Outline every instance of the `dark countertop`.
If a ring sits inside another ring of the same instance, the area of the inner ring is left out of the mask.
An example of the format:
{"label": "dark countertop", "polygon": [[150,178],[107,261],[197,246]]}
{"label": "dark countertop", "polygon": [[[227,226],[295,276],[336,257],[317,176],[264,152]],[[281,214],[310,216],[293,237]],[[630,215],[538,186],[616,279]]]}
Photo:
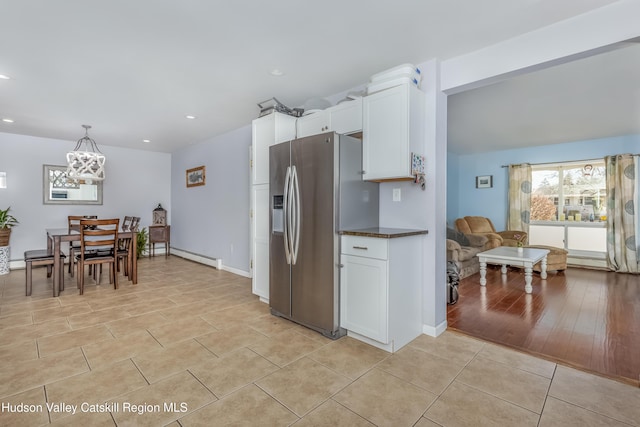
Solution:
{"label": "dark countertop", "polygon": [[373,227],[375,228],[370,228],[354,230],[342,230],[338,233],[341,235],[345,235],[380,238],[392,238],[412,236],[416,235],[427,234],[429,230],[413,229],[391,228],[385,228]]}

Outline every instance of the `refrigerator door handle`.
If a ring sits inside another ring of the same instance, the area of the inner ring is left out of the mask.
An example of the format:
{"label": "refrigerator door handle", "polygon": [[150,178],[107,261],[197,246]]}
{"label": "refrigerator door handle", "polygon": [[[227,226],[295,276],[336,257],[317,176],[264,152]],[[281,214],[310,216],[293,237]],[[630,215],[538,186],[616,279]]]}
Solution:
{"label": "refrigerator door handle", "polygon": [[295,170],[295,166],[291,166],[289,169],[290,172],[288,177],[287,194],[286,193],[287,201],[287,208],[286,227],[288,231],[288,237],[287,241],[289,254],[289,264],[294,264],[293,257],[293,250],[294,228],[294,222],[296,217],[293,204],[293,200],[294,196],[293,191],[293,174]]}
{"label": "refrigerator door handle", "polygon": [[289,222],[288,218],[290,213],[288,203],[289,205],[290,178],[291,168],[287,167],[285,178],[283,208],[283,220],[284,224],[283,231],[283,236],[285,253],[287,264],[291,264],[291,256],[289,238],[289,228],[288,226]]}
{"label": "refrigerator door handle", "polygon": [[299,247],[300,233],[300,221],[301,217],[300,206],[300,194],[298,178],[296,166],[294,164],[293,168],[292,179],[293,183],[292,185],[294,194],[295,206],[295,232],[293,233],[292,246],[293,261],[292,262],[295,266],[297,259]]}

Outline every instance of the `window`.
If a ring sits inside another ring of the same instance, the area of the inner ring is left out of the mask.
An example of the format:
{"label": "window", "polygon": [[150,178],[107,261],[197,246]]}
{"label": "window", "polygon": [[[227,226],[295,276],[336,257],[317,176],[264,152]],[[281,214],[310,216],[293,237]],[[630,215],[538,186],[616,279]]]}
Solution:
{"label": "window", "polygon": [[[577,163],[565,163],[541,165],[532,167],[532,183],[531,220],[536,221],[571,220],[578,221],[598,221],[606,216],[606,183],[605,166],[602,160],[596,160]],[[562,206],[557,205],[559,200],[565,201]]]}
{"label": "window", "polygon": [[[606,178],[604,161],[600,160],[591,161],[538,165],[532,167],[531,223],[529,230],[529,243],[533,245],[546,245],[566,248],[569,252],[569,256],[574,257],[573,261],[585,266],[602,267],[606,252],[606,230],[605,225],[606,213]],[[564,202],[560,206],[559,201]]]}

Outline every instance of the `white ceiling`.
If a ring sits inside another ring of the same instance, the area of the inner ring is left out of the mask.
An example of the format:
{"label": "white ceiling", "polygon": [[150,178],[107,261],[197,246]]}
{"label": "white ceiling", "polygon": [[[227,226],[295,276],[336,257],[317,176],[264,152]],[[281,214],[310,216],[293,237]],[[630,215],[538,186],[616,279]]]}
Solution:
{"label": "white ceiling", "polygon": [[[364,84],[372,74],[402,63],[419,63],[433,58],[448,59],[614,2],[610,0],[401,0],[329,0],[310,2],[295,0],[134,0],[28,0],[0,0],[0,74],[10,75],[12,80],[0,80],[0,117],[14,119],[14,123],[0,122],[0,131],[74,141],[83,136],[82,123],[94,126],[90,133],[99,144],[169,152],[249,124],[260,113],[256,103],[275,96],[289,107],[300,106],[311,97],[327,97]],[[540,79],[555,72],[550,70],[451,97],[451,148],[490,142],[498,149],[507,143],[542,143],[539,128],[552,129],[554,134],[575,138],[570,120],[584,100],[551,112],[559,94],[592,93],[606,96],[591,104],[611,107],[616,105],[620,95],[587,80],[587,73],[571,71],[552,86]],[[580,127],[595,126],[590,116],[580,116]],[[536,96],[521,97],[510,91],[532,89]],[[507,125],[519,125],[505,137],[495,134],[496,130],[507,131]],[[607,61],[606,66],[595,64],[600,76],[612,65]],[[269,74],[275,67],[286,73],[278,78]],[[535,117],[538,112],[545,113],[547,122]],[[187,114],[198,116],[195,120],[184,119]],[[606,114],[593,110],[598,119]]]}
{"label": "white ceiling", "polygon": [[602,138],[640,133],[640,43],[623,43],[621,48],[615,50],[503,81],[492,85],[450,96],[448,100],[448,150],[465,154]]}

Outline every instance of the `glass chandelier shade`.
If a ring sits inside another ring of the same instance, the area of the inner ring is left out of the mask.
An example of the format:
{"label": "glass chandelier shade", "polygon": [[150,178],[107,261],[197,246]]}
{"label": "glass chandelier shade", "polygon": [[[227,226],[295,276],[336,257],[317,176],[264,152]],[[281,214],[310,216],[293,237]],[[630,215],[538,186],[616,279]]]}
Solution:
{"label": "glass chandelier shade", "polygon": [[88,125],[82,125],[85,130],[85,136],[78,141],[74,150],[67,153],[67,177],[71,179],[97,180],[100,181],[105,179],[105,172],[104,167],[106,158],[99,150],[95,141],[88,136],[88,130],[92,127]]}

